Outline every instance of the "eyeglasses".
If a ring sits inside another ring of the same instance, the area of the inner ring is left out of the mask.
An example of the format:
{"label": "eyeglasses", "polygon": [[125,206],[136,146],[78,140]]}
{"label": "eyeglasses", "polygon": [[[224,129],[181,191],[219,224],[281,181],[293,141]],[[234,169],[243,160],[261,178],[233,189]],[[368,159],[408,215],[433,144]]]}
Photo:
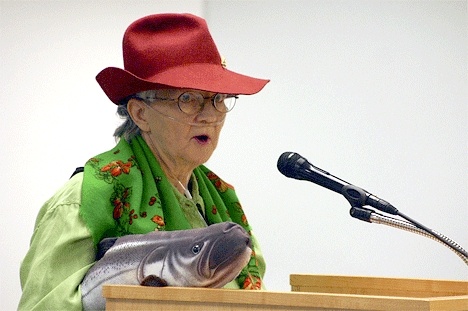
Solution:
{"label": "eyeglasses", "polygon": [[154,96],[142,99],[152,101],[156,100],[171,101],[177,101],[178,107],[182,112],[188,115],[194,115],[200,113],[204,108],[206,100],[210,100],[212,104],[217,111],[222,113],[226,113],[230,111],[234,108],[238,96],[234,95],[218,93],[210,97],[204,97],[201,93],[190,91],[181,93],[177,99],[171,98],[162,98]]}

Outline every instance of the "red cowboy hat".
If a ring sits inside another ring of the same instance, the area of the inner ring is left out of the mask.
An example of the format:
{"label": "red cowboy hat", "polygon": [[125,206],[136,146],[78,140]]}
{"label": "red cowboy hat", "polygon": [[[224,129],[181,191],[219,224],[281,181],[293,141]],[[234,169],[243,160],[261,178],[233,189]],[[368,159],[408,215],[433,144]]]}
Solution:
{"label": "red cowboy hat", "polygon": [[123,40],[124,69],[113,67],[104,68],[95,78],[110,100],[116,104],[128,96],[142,91],[161,88],[187,88],[218,93],[251,95],[258,92],[270,81],[242,75],[226,69],[224,65],[204,19],[190,14],[157,14],[142,18],[132,23],[126,30]]}

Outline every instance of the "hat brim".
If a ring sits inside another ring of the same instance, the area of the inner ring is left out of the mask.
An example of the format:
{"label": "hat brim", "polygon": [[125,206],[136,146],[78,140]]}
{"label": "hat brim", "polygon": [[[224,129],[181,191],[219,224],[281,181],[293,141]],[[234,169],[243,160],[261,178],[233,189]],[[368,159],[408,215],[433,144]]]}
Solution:
{"label": "hat brim", "polygon": [[213,64],[201,63],[174,67],[147,78],[140,78],[126,70],[114,67],[108,67],[101,71],[95,78],[105,93],[113,103],[119,104],[121,100],[133,94],[146,90],[170,88],[179,88],[194,89],[217,93],[250,95],[258,92],[271,80],[255,78],[233,72],[219,65]]}

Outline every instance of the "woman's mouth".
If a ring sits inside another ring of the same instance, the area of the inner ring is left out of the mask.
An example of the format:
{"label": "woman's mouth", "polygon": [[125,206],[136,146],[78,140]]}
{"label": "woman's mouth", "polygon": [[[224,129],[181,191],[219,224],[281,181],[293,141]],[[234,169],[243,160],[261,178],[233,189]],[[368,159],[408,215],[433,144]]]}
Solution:
{"label": "woman's mouth", "polygon": [[209,140],[210,139],[208,135],[198,135],[194,137],[196,141],[202,144],[206,144]]}

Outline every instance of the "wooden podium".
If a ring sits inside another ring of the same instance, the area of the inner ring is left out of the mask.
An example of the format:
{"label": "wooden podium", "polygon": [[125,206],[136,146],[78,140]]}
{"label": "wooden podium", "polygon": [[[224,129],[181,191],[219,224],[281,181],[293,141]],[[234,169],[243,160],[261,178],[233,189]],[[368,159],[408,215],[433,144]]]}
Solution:
{"label": "wooden podium", "polygon": [[277,311],[322,310],[459,310],[468,310],[468,281],[433,280],[393,278],[305,275],[291,275],[290,280],[292,291],[288,292],[258,291],[169,287],[161,288],[137,286],[111,285],[105,285],[103,289],[103,295],[106,299],[106,310],[137,310],[186,311],[241,311],[273,310]]}

